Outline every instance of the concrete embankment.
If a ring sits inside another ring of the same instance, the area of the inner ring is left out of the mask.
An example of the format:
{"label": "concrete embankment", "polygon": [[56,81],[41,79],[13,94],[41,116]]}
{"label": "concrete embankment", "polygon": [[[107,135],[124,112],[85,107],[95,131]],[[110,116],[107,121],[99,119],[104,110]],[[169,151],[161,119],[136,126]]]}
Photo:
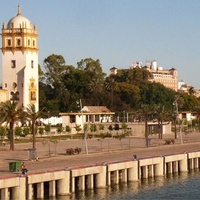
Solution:
{"label": "concrete embankment", "polygon": [[138,181],[141,179],[152,178],[158,176],[165,176],[169,174],[181,173],[182,172],[187,172],[191,170],[200,168],[200,152],[189,152],[191,153],[186,153],[153,157],[138,159],[136,154],[132,159],[106,163],[106,162],[100,163],[102,164],[80,167],[67,167],[62,170],[49,171],[24,175],[20,175],[17,177],[8,177],[0,180],[0,199],[10,200],[11,199],[18,199],[23,200],[30,199],[37,199],[53,197],[60,195],[67,195],[80,190],[84,191],[89,189],[102,188],[123,182]]}

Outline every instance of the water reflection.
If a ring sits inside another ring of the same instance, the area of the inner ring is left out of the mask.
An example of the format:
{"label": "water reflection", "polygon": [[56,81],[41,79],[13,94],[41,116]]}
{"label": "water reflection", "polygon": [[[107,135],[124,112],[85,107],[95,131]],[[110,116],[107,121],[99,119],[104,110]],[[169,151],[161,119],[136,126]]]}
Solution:
{"label": "water reflection", "polygon": [[188,199],[199,199],[200,193],[199,189],[200,185],[200,171],[178,174],[174,174],[170,176],[164,177],[160,177],[145,179],[135,182],[124,183],[101,189],[89,190],[83,192],[79,192],[66,196],[61,196],[50,200],[84,200],[88,199],[93,200],[118,200],[141,199],[179,199],[183,200]]}

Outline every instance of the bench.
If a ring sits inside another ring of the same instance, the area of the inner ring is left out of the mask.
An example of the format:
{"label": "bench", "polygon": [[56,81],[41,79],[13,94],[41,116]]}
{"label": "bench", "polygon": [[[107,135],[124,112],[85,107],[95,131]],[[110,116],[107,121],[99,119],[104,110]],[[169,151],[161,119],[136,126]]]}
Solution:
{"label": "bench", "polygon": [[66,149],[66,155],[73,155],[80,154],[82,150],[81,148],[75,147],[77,148],[72,148]]}
{"label": "bench", "polygon": [[176,143],[175,142],[175,140],[173,139],[165,139],[165,144],[167,145]]}

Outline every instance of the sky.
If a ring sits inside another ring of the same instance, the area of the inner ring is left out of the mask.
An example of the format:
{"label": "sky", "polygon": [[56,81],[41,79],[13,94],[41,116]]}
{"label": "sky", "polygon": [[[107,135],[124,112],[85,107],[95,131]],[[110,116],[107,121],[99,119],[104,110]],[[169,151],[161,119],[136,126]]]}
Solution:
{"label": "sky", "polygon": [[[109,69],[114,66],[120,69],[128,69],[134,61],[141,61],[144,66],[147,60],[156,60],[158,65],[166,69],[170,69],[173,67],[178,70],[179,80],[191,85],[196,89],[200,89],[200,5],[200,0],[0,0],[0,23],[7,24],[9,20],[17,14],[18,4],[21,8],[22,15],[29,19],[32,23],[37,25],[39,36],[39,64],[43,67],[43,60],[52,54],[62,55],[68,65],[72,65],[76,67],[79,61],[86,58],[99,59],[104,72],[109,74]],[[2,62],[0,57],[0,68]],[[0,47],[2,43],[0,39]]]}

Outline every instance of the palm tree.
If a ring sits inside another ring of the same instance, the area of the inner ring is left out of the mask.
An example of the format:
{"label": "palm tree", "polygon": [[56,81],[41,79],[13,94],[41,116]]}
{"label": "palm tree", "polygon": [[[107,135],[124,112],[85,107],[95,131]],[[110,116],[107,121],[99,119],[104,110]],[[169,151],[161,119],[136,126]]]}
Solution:
{"label": "palm tree", "polygon": [[114,92],[116,84],[115,80],[114,75],[110,75],[106,80],[105,82],[105,86],[106,90],[110,91],[111,93],[111,108],[113,111],[114,108],[113,103],[114,105]]}
{"label": "palm tree", "polygon": [[35,105],[33,104],[29,104],[26,109],[26,115],[31,124],[31,133],[33,136],[33,149],[36,149],[35,132],[35,127],[37,119],[41,116],[41,111],[36,111]]}
{"label": "palm tree", "polygon": [[10,150],[14,151],[14,138],[15,140],[14,126],[15,124],[22,115],[23,111],[22,107],[18,108],[18,102],[16,101],[12,101],[8,100],[10,101],[2,102],[0,105],[0,122],[1,124],[5,122],[10,125],[9,126],[10,132],[9,130],[10,138]]}
{"label": "palm tree", "polygon": [[163,137],[163,122],[165,121],[166,123],[166,120],[168,124],[169,122],[169,113],[164,106],[164,105],[159,104],[155,106],[154,105],[155,116],[158,121],[159,131],[159,139],[162,139]]}
{"label": "palm tree", "polygon": [[141,121],[142,119],[145,123],[145,133],[146,147],[148,147],[148,137],[149,133],[148,128],[148,121],[149,121],[151,116],[153,113],[151,106],[147,104],[145,104],[141,105],[141,108],[137,111],[136,116],[137,117],[141,118]]}
{"label": "palm tree", "polygon": [[178,118],[176,110],[175,112],[174,109],[173,109],[169,111],[169,118],[172,122],[174,125],[174,138],[177,139],[178,138],[177,131],[177,118]]}

